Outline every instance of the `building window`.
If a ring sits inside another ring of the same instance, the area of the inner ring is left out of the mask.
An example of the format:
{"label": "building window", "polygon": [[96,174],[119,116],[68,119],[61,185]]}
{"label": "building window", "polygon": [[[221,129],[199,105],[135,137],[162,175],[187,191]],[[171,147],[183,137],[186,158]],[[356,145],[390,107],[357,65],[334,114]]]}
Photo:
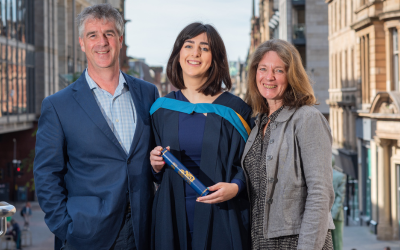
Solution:
{"label": "building window", "polygon": [[339,87],[339,69],[338,65],[339,67],[339,61],[338,63],[339,57],[339,53],[335,53],[335,69],[334,73],[335,79],[335,89],[338,89]]}
{"label": "building window", "polygon": [[341,87],[346,88],[348,87],[349,78],[348,69],[349,71],[348,66],[348,55],[346,49],[344,52],[344,64],[343,62],[344,67],[343,74],[344,72],[343,76],[344,80],[343,78],[343,85],[345,85]]}
{"label": "building window", "polygon": [[329,82],[330,84],[329,88],[332,89],[334,89],[334,84],[333,86],[334,80],[334,73],[333,75],[334,69],[334,64],[333,66],[334,58],[333,59],[334,55],[334,54],[330,54],[329,61],[329,75],[333,76],[329,78]]}
{"label": "building window", "polygon": [[332,7],[332,13],[333,11],[332,16],[333,33],[334,31],[335,33],[337,29],[336,26],[336,19],[337,21],[336,12],[336,1]]}
{"label": "building window", "polygon": [[338,1],[337,6],[337,30],[339,31],[341,28],[341,8],[340,10],[341,6],[341,1]]}
{"label": "building window", "polygon": [[[398,221],[397,221],[399,228],[400,226],[400,164],[396,164],[397,180],[397,215]],[[400,232],[399,235],[400,237]]]}
{"label": "building window", "polygon": [[392,86],[392,90],[399,91],[399,58],[398,39],[398,33],[397,29],[392,29],[392,51],[393,55],[392,55],[393,75],[392,77],[393,81]]}
{"label": "building window", "polygon": [[364,196],[363,199],[363,215],[371,219],[372,217],[372,212],[371,191],[371,178],[372,174],[371,165],[371,150],[370,148],[366,146],[362,146],[362,158],[363,156],[362,162],[363,168],[364,170],[362,174],[363,174],[363,180],[364,184],[363,189]]}
{"label": "building window", "polygon": [[359,192],[358,179],[356,179],[350,176],[348,176],[348,187],[347,191],[348,201],[348,205],[350,212],[350,216],[355,222],[359,221],[359,215],[360,217],[359,210]]}
{"label": "building window", "polygon": [[347,23],[347,3],[348,5],[347,0],[344,0],[343,3],[344,7],[343,5],[344,10],[343,17],[344,21],[343,19],[344,23],[344,27],[346,27]]}
{"label": "building window", "polygon": [[356,60],[354,58],[354,51],[352,47],[350,50],[350,75],[351,73],[350,78],[350,82],[349,80],[350,87],[355,87],[355,72],[354,68],[355,70],[354,64]]}
{"label": "building window", "polygon": [[369,58],[370,60],[369,48],[370,44],[369,43],[369,35],[368,35],[361,37],[360,50],[361,71],[362,93],[362,103],[364,104],[368,104],[371,102],[370,97],[370,65]]}
{"label": "building window", "polygon": [[342,88],[342,64],[343,66],[342,61],[342,55],[340,51],[337,55],[337,70],[338,68],[337,73],[338,74],[337,81],[337,88],[340,89]]}
{"label": "building window", "polygon": [[353,2],[354,1],[350,0],[349,6],[350,10],[349,17],[350,24],[351,24],[353,20],[352,21],[353,17]]}
{"label": "building window", "polygon": [[27,0],[0,0],[0,36],[4,38],[0,41],[0,118],[11,115],[16,115],[34,112],[34,64],[33,30],[33,1]]}

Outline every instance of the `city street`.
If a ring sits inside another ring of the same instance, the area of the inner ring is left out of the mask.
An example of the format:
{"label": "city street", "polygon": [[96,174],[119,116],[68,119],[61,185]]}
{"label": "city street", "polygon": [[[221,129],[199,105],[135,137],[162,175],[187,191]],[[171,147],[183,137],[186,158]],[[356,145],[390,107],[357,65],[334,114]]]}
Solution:
{"label": "city street", "polygon": [[[38,202],[31,202],[32,208],[32,216],[30,222],[30,230],[32,234],[32,246],[22,246],[22,249],[27,250],[54,250],[54,236],[49,230],[46,225],[44,221],[44,213],[40,208]],[[21,230],[23,227],[23,219],[20,215],[21,208],[23,207],[25,203],[16,203],[10,202],[16,207],[17,211],[13,218],[19,223]],[[0,241],[0,249],[6,249],[6,243],[3,236]],[[12,244],[8,244],[11,246]]]}
{"label": "city street", "polygon": [[344,227],[343,244],[343,250],[386,250],[386,247],[390,247],[390,250],[400,250],[400,241],[380,241],[376,239],[376,235],[370,233],[367,227],[355,226]]}
{"label": "city street", "polygon": [[[68,213],[74,218],[70,225],[69,243],[83,250],[107,248],[115,239],[103,236],[101,232],[119,231],[115,216],[124,216],[122,205],[116,207],[114,199],[128,192],[133,209],[133,228],[144,230],[153,222],[157,223],[153,237],[136,237],[136,244],[145,250],[150,243],[158,248],[174,249],[191,244],[186,234],[196,220],[195,234],[191,237],[205,249],[209,246],[239,245],[247,240],[242,207],[229,205],[235,211],[220,208],[216,214],[210,215],[207,209],[194,209],[195,200],[182,195],[176,174],[149,175],[148,159],[150,154],[154,173],[163,170],[165,164],[157,161],[153,148],[156,136],[158,145],[170,146],[175,157],[183,154],[182,163],[195,172],[178,173],[190,182],[197,177],[208,186],[214,181],[223,183],[210,189],[225,200],[236,195],[236,180],[242,195],[242,172],[250,174],[248,181],[261,190],[273,187],[268,204],[289,200],[287,208],[270,206],[279,222],[269,229],[285,237],[283,228],[303,219],[300,212],[309,210],[307,195],[314,191],[314,179],[327,187],[318,193],[326,198],[334,190],[332,218],[344,218],[350,225],[343,228],[343,250],[400,250],[400,0],[239,0],[225,1],[205,0],[195,6],[190,1],[170,0],[135,1],[131,0],[0,0],[0,201],[7,201],[17,208],[14,218],[21,230],[21,248],[25,250],[53,250],[55,237],[44,221],[45,215],[38,203],[38,194],[47,212],[59,209],[53,198],[68,194]],[[251,114],[270,119],[260,134],[264,144],[271,148],[265,153],[254,140],[257,133]],[[322,237],[302,226],[300,248],[308,250]],[[0,250],[17,249],[13,237],[18,228],[14,223],[14,230],[0,238]],[[151,182],[154,177],[165,187],[153,205],[149,200],[152,196]],[[25,227],[21,212],[26,200],[32,201],[29,228]],[[246,158],[239,173],[232,163],[242,154]],[[59,235],[60,221],[49,220],[49,226]],[[267,159],[269,168],[260,168],[259,159]],[[316,199],[312,208],[323,208],[322,199]],[[262,212],[256,219],[265,224],[267,219]],[[380,226],[375,231],[359,224]],[[186,214],[178,205],[187,201]]]}
{"label": "city street", "polygon": [[[369,232],[367,227],[353,226],[344,227],[344,236],[343,240],[344,244],[343,250],[385,250],[386,247],[390,247],[390,250],[400,250],[400,241],[378,241],[375,236]],[[23,250],[52,250],[54,243],[54,236],[48,229],[44,221],[44,215],[37,202],[31,202],[33,214],[32,215],[30,225],[30,229],[32,233],[32,246],[23,246]],[[21,208],[25,203],[16,203],[17,211],[14,218],[22,228],[23,225],[23,220],[20,214]],[[0,249],[5,249],[6,243],[2,238],[1,240]]]}

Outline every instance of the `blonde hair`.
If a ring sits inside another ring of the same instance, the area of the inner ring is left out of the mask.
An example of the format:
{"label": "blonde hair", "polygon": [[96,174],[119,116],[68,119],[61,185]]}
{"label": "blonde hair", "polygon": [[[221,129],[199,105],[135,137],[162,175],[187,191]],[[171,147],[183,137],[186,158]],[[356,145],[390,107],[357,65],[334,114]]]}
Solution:
{"label": "blonde hair", "polygon": [[291,108],[297,108],[306,105],[313,105],[317,104],[312,87],[311,82],[302,64],[301,57],[298,51],[293,45],[286,41],[278,39],[272,39],[261,44],[254,52],[250,59],[248,73],[248,87],[245,100],[253,109],[253,117],[261,113],[268,113],[269,109],[267,101],[260,93],[257,86],[256,77],[258,65],[266,53],[272,51],[276,52],[285,65],[287,74],[288,86],[285,91],[283,98],[283,104]]}

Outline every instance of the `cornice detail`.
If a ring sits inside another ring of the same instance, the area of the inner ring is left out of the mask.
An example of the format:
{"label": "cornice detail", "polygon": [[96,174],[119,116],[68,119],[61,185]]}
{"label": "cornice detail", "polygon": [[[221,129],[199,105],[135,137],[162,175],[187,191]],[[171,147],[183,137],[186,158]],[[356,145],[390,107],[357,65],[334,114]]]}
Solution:
{"label": "cornice detail", "polygon": [[375,143],[380,147],[386,147],[391,145],[391,140],[378,137],[379,136],[374,136]]}
{"label": "cornice detail", "polygon": [[354,23],[350,26],[353,30],[358,31],[367,26],[371,25],[374,21],[378,21],[380,19],[377,17],[368,17]]}
{"label": "cornice detail", "polygon": [[382,20],[390,19],[395,18],[400,18],[400,10],[393,10],[395,11],[390,11],[384,12],[380,14],[379,15],[379,19]]}
{"label": "cornice detail", "polygon": [[370,7],[371,6],[377,4],[382,4],[384,0],[374,0],[376,1],[369,2],[361,6],[353,12],[356,14],[357,14],[363,10]]}

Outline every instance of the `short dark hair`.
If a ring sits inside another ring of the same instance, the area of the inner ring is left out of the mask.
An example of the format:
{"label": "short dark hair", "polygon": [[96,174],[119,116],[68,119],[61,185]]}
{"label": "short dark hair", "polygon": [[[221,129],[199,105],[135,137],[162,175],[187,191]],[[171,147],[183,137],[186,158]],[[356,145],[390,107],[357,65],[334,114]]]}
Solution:
{"label": "short dark hair", "polygon": [[[226,90],[230,90],[232,85],[230,76],[226,50],[222,39],[216,29],[212,26],[208,24],[204,24],[197,22],[188,25],[181,31],[176,40],[167,65],[167,75],[172,85],[179,89],[185,89],[182,73],[182,69],[179,62],[180,56],[180,51],[185,41],[195,37],[203,33],[207,34],[208,41],[212,56],[212,62],[208,72],[208,80],[197,90],[206,95],[214,96],[223,89]],[[224,82],[225,88],[221,87]]]}

